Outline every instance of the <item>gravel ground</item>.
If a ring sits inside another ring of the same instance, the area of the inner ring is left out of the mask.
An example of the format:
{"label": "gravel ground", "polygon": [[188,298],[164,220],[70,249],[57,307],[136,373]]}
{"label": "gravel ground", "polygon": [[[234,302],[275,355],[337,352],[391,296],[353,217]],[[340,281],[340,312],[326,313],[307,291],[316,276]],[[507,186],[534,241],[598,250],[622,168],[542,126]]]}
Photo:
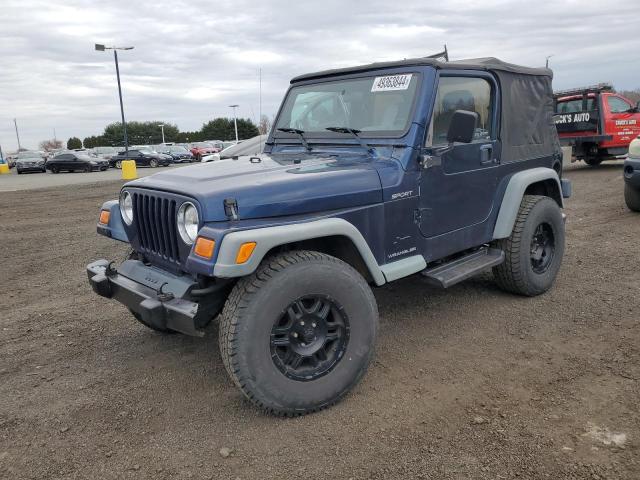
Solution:
{"label": "gravel ground", "polygon": [[120,182],[1,194],[0,199],[0,243],[6,248],[0,260],[0,478],[158,478],[287,479],[300,478],[375,479],[404,478],[455,479],[640,479],[640,336],[639,332],[640,278],[639,260],[640,216],[625,209],[620,163],[595,168],[570,167],[566,175],[574,181],[574,197],[568,201],[568,243],[563,267],[554,290],[538,298],[521,298],[499,292],[488,274],[445,291],[433,289],[416,276],[376,290],[382,319],[376,358],[363,382],[335,408],[301,418],[281,419],[264,416],[245,400],[227,377],[218,351],[215,321],[205,338],[155,334],[138,324],[123,307],[92,294],[83,267],[94,258],[123,259],[127,248],[94,233],[100,202],[116,197]]}

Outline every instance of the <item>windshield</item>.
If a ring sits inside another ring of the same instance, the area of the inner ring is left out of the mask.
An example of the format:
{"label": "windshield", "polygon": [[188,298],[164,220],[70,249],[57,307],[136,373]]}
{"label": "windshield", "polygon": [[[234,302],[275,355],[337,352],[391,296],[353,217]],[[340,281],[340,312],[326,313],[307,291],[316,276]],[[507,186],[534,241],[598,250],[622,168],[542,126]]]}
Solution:
{"label": "windshield", "polygon": [[327,82],[302,86],[292,88],[286,98],[275,128],[292,128],[302,130],[306,134],[313,132],[327,133],[326,127],[346,127],[360,131],[365,135],[373,133],[399,136],[408,128],[418,80],[417,74],[407,73]]}
{"label": "windshield", "polygon": [[115,153],[115,148],[113,147],[97,147],[94,149],[96,153],[100,154],[104,154]]}
{"label": "windshield", "polygon": [[186,153],[187,151],[187,149],[183,147],[178,146],[174,146],[169,148],[169,151],[173,153]]}
{"label": "windshield", "polygon": [[22,152],[17,155],[17,159],[30,159],[34,158],[36,159],[40,159],[43,157],[37,152]]}

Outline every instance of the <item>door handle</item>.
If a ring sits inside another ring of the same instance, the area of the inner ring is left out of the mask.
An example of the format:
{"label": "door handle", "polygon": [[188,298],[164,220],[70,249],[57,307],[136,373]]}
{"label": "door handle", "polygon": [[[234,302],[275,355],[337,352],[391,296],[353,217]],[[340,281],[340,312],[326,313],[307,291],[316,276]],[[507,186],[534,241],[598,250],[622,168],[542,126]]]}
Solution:
{"label": "door handle", "polygon": [[494,161],[492,153],[493,151],[493,145],[491,144],[486,144],[481,146],[480,147],[480,163],[481,165],[485,165],[493,163]]}

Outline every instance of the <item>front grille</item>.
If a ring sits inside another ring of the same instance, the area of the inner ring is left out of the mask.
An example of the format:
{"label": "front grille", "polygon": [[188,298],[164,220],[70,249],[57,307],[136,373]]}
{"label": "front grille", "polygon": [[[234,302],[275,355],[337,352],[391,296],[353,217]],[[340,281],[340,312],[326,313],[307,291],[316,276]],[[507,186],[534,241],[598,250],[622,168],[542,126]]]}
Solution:
{"label": "front grille", "polygon": [[180,263],[180,251],[178,243],[179,239],[176,222],[177,203],[175,199],[158,197],[152,194],[133,192],[134,221],[139,240],[140,247],[143,253],[155,255],[165,260]]}

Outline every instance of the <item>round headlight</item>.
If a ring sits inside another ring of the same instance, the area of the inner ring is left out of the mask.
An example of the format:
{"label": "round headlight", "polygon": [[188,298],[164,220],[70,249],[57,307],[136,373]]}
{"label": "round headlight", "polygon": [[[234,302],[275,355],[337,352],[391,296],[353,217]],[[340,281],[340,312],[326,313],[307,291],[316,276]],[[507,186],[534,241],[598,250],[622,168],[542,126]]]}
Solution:
{"label": "round headlight", "polygon": [[133,220],[133,205],[132,198],[131,194],[127,191],[123,191],[120,196],[119,204],[121,215],[123,219],[127,225],[131,225]]}
{"label": "round headlight", "polygon": [[191,202],[185,202],[180,207],[177,214],[177,222],[178,230],[182,239],[186,244],[191,245],[195,240],[198,234],[199,220],[197,209]]}

